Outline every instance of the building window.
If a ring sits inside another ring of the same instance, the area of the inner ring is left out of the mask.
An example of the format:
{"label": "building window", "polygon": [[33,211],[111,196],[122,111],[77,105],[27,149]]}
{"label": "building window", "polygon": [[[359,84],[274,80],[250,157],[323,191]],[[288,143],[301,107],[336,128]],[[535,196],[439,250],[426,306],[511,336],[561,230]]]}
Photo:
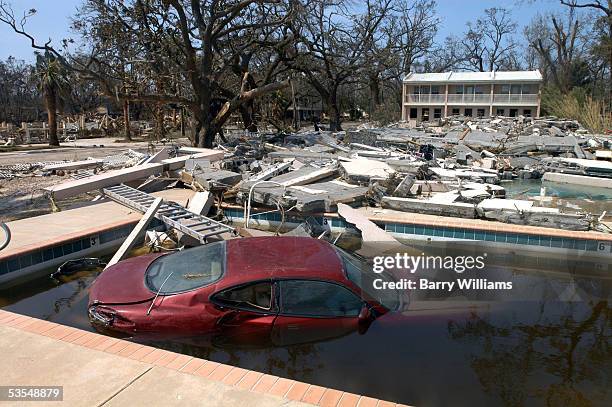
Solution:
{"label": "building window", "polygon": [[497,108],[496,111],[496,115],[499,116],[504,116],[505,114],[505,109],[501,108]]}
{"label": "building window", "polygon": [[463,85],[456,85],[455,88],[455,93],[458,94],[463,94]]}
{"label": "building window", "polygon": [[417,108],[410,108],[410,110],[409,115],[410,119],[416,119],[418,115],[417,110]]}
{"label": "building window", "polygon": [[510,92],[510,85],[506,84],[505,85],[501,85],[501,93],[504,94],[509,94]]}
{"label": "building window", "polygon": [[421,117],[422,121],[429,121],[429,108],[422,108],[422,113]]}
{"label": "building window", "polygon": [[509,116],[512,117],[516,117],[518,114],[518,109],[510,109],[510,113]]}
{"label": "building window", "polygon": [[441,108],[435,108],[434,111],[434,118],[437,119],[441,118]]}
{"label": "building window", "polygon": [[477,109],[477,117],[481,118],[484,117],[485,113],[485,109]]}
{"label": "building window", "polygon": [[474,90],[475,88],[474,93],[479,95],[483,94],[483,87],[479,85],[478,85],[474,87]]}
{"label": "building window", "polygon": [[435,85],[437,86],[431,86],[431,94],[436,95],[440,94],[439,93],[439,86]]}
{"label": "building window", "polygon": [[455,116],[460,115],[460,109],[458,108],[452,108],[452,115]]}
{"label": "building window", "polygon": [[521,85],[511,85],[511,94],[521,94]]}
{"label": "building window", "polygon": [[531,117],[531,109],[524,109],[523,111],[523,115],[527,117]]}
{"label": "building window", "polygon": [[472,109],[470,108],[466,108],[464,111],[464,115],[467,117],[472,117]]}

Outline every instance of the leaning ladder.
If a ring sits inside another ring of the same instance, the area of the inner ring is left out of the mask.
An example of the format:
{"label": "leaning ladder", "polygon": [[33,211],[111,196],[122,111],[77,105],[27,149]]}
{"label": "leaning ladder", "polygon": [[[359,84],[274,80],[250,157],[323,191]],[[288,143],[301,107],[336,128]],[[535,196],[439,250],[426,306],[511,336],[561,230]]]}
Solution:
{"label": "leaning ladder", "polygon": [[[204,216],[189,211],[182,206],[173,202],[168,202],[161,205],[154,216],[166,225],[194,238],[204,245],[209,237],[221,234],[227,232],[235,232],[235,229],[231,227]],[[155,197],[151,195],[122,184],[102,189],[102,192],[111,199],[125,206],[143,213],[147,211],[148,207],[153,203]]]}

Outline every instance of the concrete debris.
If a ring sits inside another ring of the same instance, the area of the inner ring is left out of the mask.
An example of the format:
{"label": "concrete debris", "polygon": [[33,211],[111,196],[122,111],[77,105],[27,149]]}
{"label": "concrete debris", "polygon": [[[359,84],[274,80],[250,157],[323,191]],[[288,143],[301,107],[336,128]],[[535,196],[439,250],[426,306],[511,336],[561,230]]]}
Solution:
{"label": "concrete debris", "polygon": [[338,215],[348,223],[353,225],[361,232],[362,242],[361,248],[355,252],[367,258],[369,258],[384,253],[398,247],[401,244],[395,238],[371,221],[357,210],[345,204],[338,203]]}
{"label": "concrete debris", "polygon": [[207,191],[201,192],[196,192],[189,202],[186,209],[191,212],[200,215],[207,216],[214,203],[214,197],[211,193]]}
{"label": "concrete debris", "polygon": [[612,168],[611,136],[590,134],[576,121],[549,117],[536,118],[522,117],[473,118],[452,116],[410,128],[399,125],[382,128],[366,125],[345,132],[303,131],[292,133],[260,133],[255,137],[242,134],[230,138],[215,149],[167,146],[151,155],[130,150],[109,157],[75,161],[40,163],[24,165],[0,165],[0,178],[70,174],[76,179],[45,189],[57,200],[122,183],[131,183],[146,192],[184,185],[198,192],[193,202],[203,214],[207,213],[213,202],[264,207],[271,212],[295,211],[303,214],[335,212],[340,204],[379,206],[403,212],[499,221],[510,223],[550,227],[562,227],[568,230],[588,230],[596,227],[598,215],[593,217],[578,207],[573,213],[546,206],[556,204],[545,196],[538,201],[513,199],[508,180],[540,180],[601,188],[611,188]]}
{"label": "concrete debris", "polygon": [[371,179],[386,179],[391,175],[395,173],[395,170],[388,164],[386,162],[363,158],[357,158],[345,162],[341,162],[340,165],[346,178],[351,181],[358,183],[363,183],[367,184]]}

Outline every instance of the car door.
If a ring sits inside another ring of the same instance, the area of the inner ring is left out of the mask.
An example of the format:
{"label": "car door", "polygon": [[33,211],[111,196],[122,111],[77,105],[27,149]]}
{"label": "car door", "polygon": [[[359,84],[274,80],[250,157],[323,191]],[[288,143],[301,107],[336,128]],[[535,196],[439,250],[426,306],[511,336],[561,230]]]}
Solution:
{"label": "car door", "polygon": [[271,280],[255,282],[234,287],[222,291],[213,295],[211,299],[215,306],[224,311],[222,316],[216,322],[217,327],[216,334],[213,339],[214,343],[218,345],[230,344],[239,345],[264,345],[269,343],[273,324],[277,314],[277,309],[274,290],[274,285]]}
{"label": "car door", "polygon": [[278,314],[274,322],[272,333],[272,340],[274,344],[280,346],[324,340],[342,336],[357,330],[359,313],[364,303],[357,295],[347,288],[339,284],[333,282],[314,280],[281,280],[277,282]]}

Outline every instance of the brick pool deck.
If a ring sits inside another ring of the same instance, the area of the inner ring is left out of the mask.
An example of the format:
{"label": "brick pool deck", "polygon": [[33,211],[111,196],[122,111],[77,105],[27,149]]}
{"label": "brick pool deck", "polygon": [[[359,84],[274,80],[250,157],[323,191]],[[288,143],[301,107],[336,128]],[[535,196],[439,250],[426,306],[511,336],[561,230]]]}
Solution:
{"label": "brick pool deck", "polygon": [[[0,376],[0,386],[64,386],[64,404],[75,406],[106,406],[121,405],[144,406],[158,405],[255,406],[297,406],[315,405],[331,407],[402,407],[399,404],[288,379],[155,348],[22,315],[0,310],[0,346],[3,353],[2,358],[3,372]],[[40,402],[40,405],[58,405],[58,402]]]}

